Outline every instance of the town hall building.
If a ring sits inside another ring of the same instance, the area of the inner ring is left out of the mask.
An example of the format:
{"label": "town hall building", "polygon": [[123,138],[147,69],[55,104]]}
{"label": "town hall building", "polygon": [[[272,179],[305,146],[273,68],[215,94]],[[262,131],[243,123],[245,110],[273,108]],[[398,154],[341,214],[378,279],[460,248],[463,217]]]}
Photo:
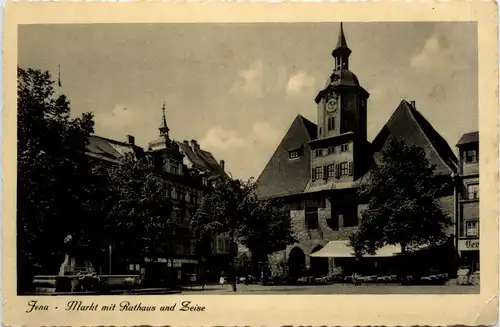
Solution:
{"label": "town hall building", "polygon": [[[356,195],[359,184],[377,161],[378,155],[392,138],[402,140],[408,145],[416,145],[423,148],[430,163],[436,167],[435,173],[446,179],[453,177],[457,170],[457,158],[447,143],[418,110],[415,101],[401,101],[392,115],[371,143],[367,138],[367,116],[369,95],[351,69],[349,59],[351,54],[341,23],[337,44],[332,53],[335,68],[329,74],[325,86],[314,99],[317,106],[316,122],[312,122],[300,115],[296,117],[273,155],[258,178],[257,194],[263,198],[282,198],[290,214],[297,242],[270,256],[271,271],[285,269],[288,276],[299,276],[305,269],[312,275],[321,276],[330,274],[340,266],[348,270],[352,263],[352,250],[348,245],[348,237],[358,226],[360,214],[367,202]],[[455,205],[452,187],[442,195],[441,202],[442,208],[450,217],[454,217]],[[393,247],[386,247],[377,252],[380,257],[393,255],[398,251]]]}

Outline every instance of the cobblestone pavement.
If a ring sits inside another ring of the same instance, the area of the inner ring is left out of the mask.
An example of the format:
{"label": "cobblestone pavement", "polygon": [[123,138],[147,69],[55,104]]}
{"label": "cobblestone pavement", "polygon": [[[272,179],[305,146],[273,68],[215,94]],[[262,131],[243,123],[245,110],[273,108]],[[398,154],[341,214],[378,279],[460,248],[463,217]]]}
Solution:
{"label": "cobblestone pavement", "polygon": [[[351,284],[306,285],[273,286],[251,285],[237,284],[237,294],[278,294],[282,293],[297,294],[478,294],[480,290],[479,286],[440,285],[417,285],[413,286],[391,285],[377,284],[379,285],[365,285],[355,286]],[[181,292],[185,294],[205,294],[209,295],[218,294],[233,294],[231,285],[207,285],[204,290],[199,286],[187,287]]]}

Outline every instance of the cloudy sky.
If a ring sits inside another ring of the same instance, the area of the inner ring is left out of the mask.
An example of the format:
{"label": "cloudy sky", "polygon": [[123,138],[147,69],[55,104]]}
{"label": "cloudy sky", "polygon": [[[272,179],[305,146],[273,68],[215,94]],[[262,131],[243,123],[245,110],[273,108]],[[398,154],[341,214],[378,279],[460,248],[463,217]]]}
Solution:
{"label": "cloudy sky", "polygon": [[[138,144],[144,146],[158,135],[162,102],[166,102],[168,123],[173,139],[197,139],[203,148],[212,152],[219,160],[224,159],[229,170],[236,177],[258,176],[296,115],[301,114],[314,122],[316,118],[315,97],[332,70],[333,60],[330,54],[336,42],[339,23],[272,23],[266,24],[159,24],[27,25],[19,28],[19,67],[47,70],[57,77],[57,64],[61,65],[62,92],[69,96],[74,114],[91,111],[95,114],[97,135],[122,140],[129,134],[134,135]],[[449,143],[453,150],[461,134],[478,129],[477,86],[477,31],[474,23],[345,23],[344,28],[348,44],[352,51],[350,67],[371,95],[368,102],[368,138],[372,140],[403,98],[416,101],[417,107]]]}

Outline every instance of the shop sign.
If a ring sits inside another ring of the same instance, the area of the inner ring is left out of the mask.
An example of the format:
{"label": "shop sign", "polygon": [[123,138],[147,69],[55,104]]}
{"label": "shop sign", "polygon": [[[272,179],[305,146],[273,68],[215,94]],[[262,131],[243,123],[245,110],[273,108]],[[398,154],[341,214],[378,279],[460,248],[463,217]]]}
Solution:
{"label": "shop sign", "polygon": [[458,246],[458,250],[461,251],[470,251],[479,250],[480,248],[480,244],[479,239],[474,239],[470,240],[459,240]]}

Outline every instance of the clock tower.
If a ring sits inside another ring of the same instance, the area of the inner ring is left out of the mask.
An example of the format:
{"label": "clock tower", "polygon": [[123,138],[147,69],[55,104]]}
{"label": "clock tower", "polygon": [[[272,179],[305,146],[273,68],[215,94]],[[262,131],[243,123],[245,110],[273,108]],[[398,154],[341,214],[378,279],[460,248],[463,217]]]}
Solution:
{"label": "clock tower", "polygon": [[352,52],[347,45],[342,23],[341,23],[336,47],[332,52],[334,63],[333,70],[328,78],[324,87],[318,94],[315,100],[317,107],[317,139],[310,142],[312,153],[312,175],[313,182],[320,180],[331,180],[344,181],[353,180],[364,173],[363,163],[358,164],[354,161],[362,161],[362,153],[366,151],[367,139],[367,101],[369,94],[360,84],[355,74],[349,70],[349,58]]}

